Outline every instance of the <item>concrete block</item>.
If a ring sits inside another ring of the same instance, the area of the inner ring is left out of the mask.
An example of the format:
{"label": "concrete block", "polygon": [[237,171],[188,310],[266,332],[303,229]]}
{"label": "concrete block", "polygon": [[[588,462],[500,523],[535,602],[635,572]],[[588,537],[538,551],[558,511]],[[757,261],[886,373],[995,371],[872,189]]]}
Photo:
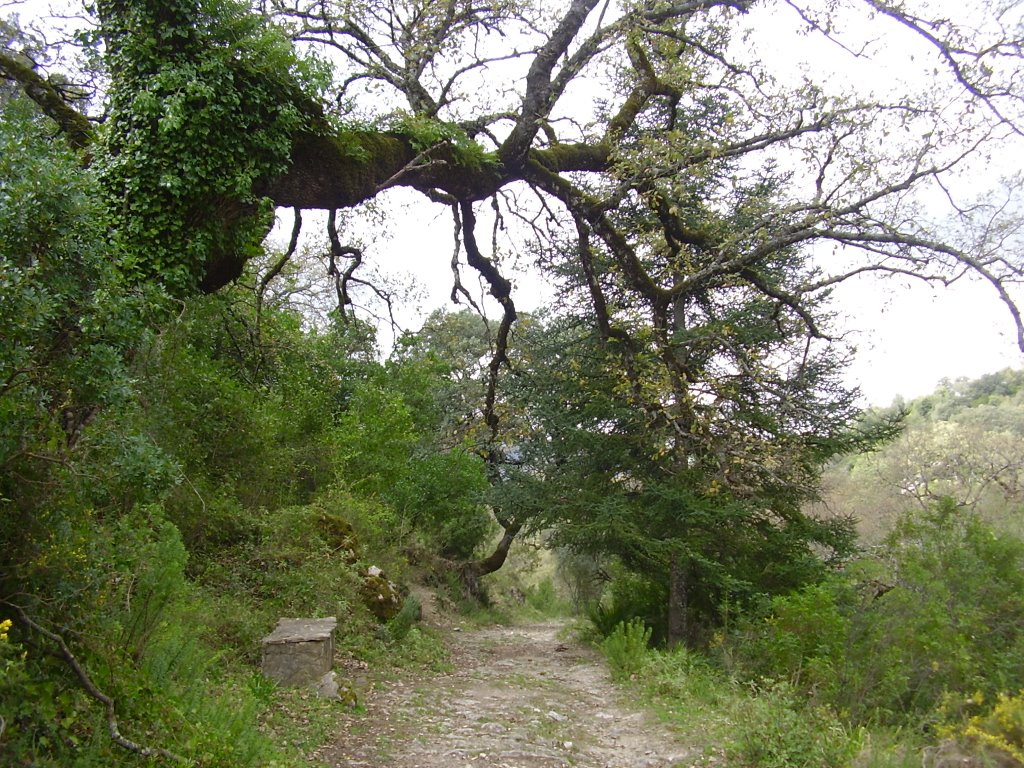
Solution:
{"label": "concrete block", "polygon": [[336,617],[322,619],[303,619],[281,618],[273,632],[262,639],[262,674],[284,686],[300,686],[316,682],[332,669],[334,652],[334,631],[337,625]]}

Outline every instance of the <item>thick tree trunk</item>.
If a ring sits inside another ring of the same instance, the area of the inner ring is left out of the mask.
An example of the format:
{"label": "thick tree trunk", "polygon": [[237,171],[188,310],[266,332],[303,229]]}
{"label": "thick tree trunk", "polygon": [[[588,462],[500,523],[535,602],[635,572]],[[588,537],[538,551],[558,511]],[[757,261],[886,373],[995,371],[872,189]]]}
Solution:
{"label": "thick tree trunk", "polygon": [[671,558],[669,580],[669,593],[667,641],[670,647],[683,643],[687,643],[690,638],[687,568],[681,564],[678,552],[674,552]]}
{"label": "thick tree trunk", "polygon": [[467,595],[478,600],[482,599],[484,593],[480,581],[481,577],[495,572],[501,568],[506,560],[513,541],[521,529],[521,524],[504,525],[504,534],[493,552],[485,558],[462,565],[459,570],[460,578]]}

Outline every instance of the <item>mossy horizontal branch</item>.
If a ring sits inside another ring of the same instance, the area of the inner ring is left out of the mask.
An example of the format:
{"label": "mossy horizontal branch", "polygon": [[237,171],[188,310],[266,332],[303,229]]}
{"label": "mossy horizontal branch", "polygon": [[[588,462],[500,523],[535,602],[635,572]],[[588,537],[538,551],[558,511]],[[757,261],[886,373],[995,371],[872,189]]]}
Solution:
{"label": "mossy horizontal branch", "polygon": [[45,114],[55,121],[67,140],[69,145],[76,149],[83,149],[90,144],[94,136],[93,126],[88,119],[67,103],[53,84],[44,78],[31,67],[9,54],[0,51],[0,77],[18,83],[28,97],[34,101]]}

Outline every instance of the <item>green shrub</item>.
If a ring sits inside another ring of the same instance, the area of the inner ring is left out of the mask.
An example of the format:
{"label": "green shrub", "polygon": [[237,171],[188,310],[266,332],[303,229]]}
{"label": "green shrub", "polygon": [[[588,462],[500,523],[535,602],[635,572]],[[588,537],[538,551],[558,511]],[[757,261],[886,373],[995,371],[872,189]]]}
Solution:
{"label": "green shrub", "polygon": [[974,513],[945,500],[931,509],[903,516],[890,536],[884,555],[890,569],[889,580],[893,588],[873,599],[866,599],[852,621],[850,670],[842,704],[853,712],[876,712],[889,722],[926,716],[935,711],[947,692],[954,691],[966,697],[978,692],[991,701],[1001,692],[1024,688],[1024,542],[1007,535],[998,535]]}
{"label": "green shrub", "polygon": [[535,611],[545,616],[557,616],[566,614],[569,607],[558,591],[551,577],[546,577],[538,583],[527,587],[524,593],[525,603]]}
{"label": "green shrub", "polygon": [[609,636],[621,623],[640,618],[650,629],[655,642],[664,639],[666,631],[665,616],[668,594],[664,585],[618,566],[611,568],[612,577],[602,597],[598,602],[587,607],[587,616],[601,637]]}
{"label": "green shrub", "polygon": [[733,751],[741,764],[763,768],[836,768],[847,764],[859,753],[862,743],[862,733],[858,730],[849,730],[828,708],[803,705],[792,689],[787,684],[776,684],[749,697],[740,708],[736,722],[737,733]]}
{"label": "green shrub", "polygon": [[556,549],[557,571],[560,583],[564,585],[574,612],[585,613],[587,607],[599,603],[604,584],[601,579],[601,560],[596,556],[587,553],[565,548]]}
{"label": "green shrub", "polygon": [[395,654],[391,658],[391,663],[400,666],[431,669],[436,672],[448,672],[452,670],[447,649],[443,641],[434,632],[414,626],[396,646]]}
{"label": "green shrub", "polygon": [[481,458],[462,449],[432,453],[414,458],[401,476],[394,477],[385,497],[416,532],[428,548],[451,560],[468,560],[487,543],[497,529],[494,519],[482,502],[483,496],[489,485]]}
{"label": "green shrub", "polygon": [[638,673],[643,667],[647,659],[651,637],[651,629],[638,619],[620,623],[603,642],[601,647],[610,665],[614,676],[618,678],[628,678]]}
{"label": "green shrub", "polygon": [[993,750],[1012,759],[1019,765],[1024,765],[1024,693],[1014,696],[1001,694],[992,708],[986,713],[972,717],[961,731],[961,736],[988,750]]}
{"label": "green shrub", "polygon": [[385,632],[387,641],[391,643],[401,642],[408,634],[419,619],[422,609],[419,599],[414,595],[410,594],[405,599],[398,613],[384,625]]}
{"label": "green shrub", "polygon": [[[262,514],[258,522],[258,534],[255,539],[221,551],[216,559],[208,558],[194,568],[196,576],[207,594],[232,596],[210,621],[213,627],[225,637],[234,635],[244,653],[256,653],[256,642],[282,616],[347,616],[343,631],[359,634],[372,632],[372,622],[359,598],[362,577],[349,549],[337,546],[338,525],[324,526],[324,506],[314,504],[288,507]],[[232,607],[231,602],[244,607]]]}
{"label": "green shrub", "polygon": [[765,678],[784,679],[795,688],[814,695],[819,700],[831,702],[838,689],[845,666],[851,621],[849,616],[852,598],[852,586],[838,578],[826,583],[812,585],[789,595],[775,597],[770,601],[766,615],[757,614],[743,618],[737,623],[726,655],[733,672],[745,680],[756,680]]}
{"label": "green shrub", "polygon": [[816,702],[829,705],[850,722],[912,726],[937,719],[936,710],[951,691],[963,699],[977,692],[991,701],[998,693],[1024,688],[1024,542],[1007,535],[998,535],[977,516],[948,501],[901,518],[878,558],[858,564],[845,575],[771,601],[765,614],[740,621],[721,649],[732,670],[748,681],[764,678],[783,680]]}
{"label": "green shrub", "polygon": [[663,649],[647,655],[642,672],[642,678],[647,690],[657,699],[681,703],[685,706],[697,706],[698,701],[716,707],[722,706],[733,693],[733,681],[729,678],[704,655],[688,649],[681,644],[669,649]]}

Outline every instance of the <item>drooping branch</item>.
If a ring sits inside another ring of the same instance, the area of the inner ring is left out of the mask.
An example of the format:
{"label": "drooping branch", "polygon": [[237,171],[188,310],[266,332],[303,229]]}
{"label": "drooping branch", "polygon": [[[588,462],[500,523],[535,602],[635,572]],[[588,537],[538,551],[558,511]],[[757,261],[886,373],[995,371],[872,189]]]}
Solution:
{"label": "drooping branch", "polygon": [[456,304],[460,303],[460,296],[464,298],[475,311],[482,317],[483,312],[462,282],[459,261],[461,250],[462,222],[459,213],[459,207],[456,203],[451,206],[454,223],[453,239],[454,243],[452,258],[450,264],[453,275],[453,284],[450,296],[452,303]]}
{"label": "drooping branch", "polygon": [[[331,210],[328,215],[327,226],[330,246],[328,256],[328,273],[334,280],[340,318],[344,321],[348,319],[345,308],[354,305],[349,289],[352,284],[365,286],[379,298],[387,307],[389,320],[392,328],[399,328],[394,313],[394,300],[392,295],[371,281],[356,277],[355,272],[363,263],[363,254],[361,249],[353,246],[342,246],[336,224],[337,210]],[[350,260],[345,268],[341,269],[337,263],[342,259]]]}
{"label": "drooping branch", "polygon": [[[328,214],[327,223],[327,229],[330,243],[328,273],[334,279],[340,316],[344,319],[346,308],[352,303],[348,291],[348,286],[355,269],[362,263],[363,255],[359,249],[351,246],[342,246],[337,229],[336,220],[337,211],[332,209]],[[344,258],[351,260],[345,269],[339,269],[338,261]]]}
{"label": "drooping branch", "polygon": [[[993,61],[1001,57],[1021,58],[1024,47],[1024,39],[1018,30],[1016,39],[1001,40],[986,48],[971,49],[953,40],[943,39],[930,28],[937,24],[911,15],[903,8],[878,0],[866,0],[869,6],[909,29],[933,46],[955,79],[1001,123],[1017,134],[1024,136],[1024,125],[1020,124],[1020,119],[1006,113],[996,100],[1000,98],[1015,102],[1018,108],[1024,105],[1024,99],[1019,88],[1019,81],[1007,86],[993,86],[986,81],[991,80],[997,69],[985,60]],[[971,65],[976,66],[980,75],[973,75],[969,70]]]}
{"label": "drooping branch", "polygon": [[748,282],[760,292],[784,305],[801,318],[805,325],[810,337],[822,339],[831,339],[819,329],[817,322],[811,314],[802,303],[800,297],[770,285],[752,268],[747,268],[740,271],[739,276]]}
{"label": "drooping branch", "polygon": [[517,317],[515,306],[511,296],[512,284],[500,272],[495,264],[481,253],[475,235],[476,218],[470,202],[462,202],[460,206],[463,228],[463,240],[467,256],[467,262],[483,276],[490,286],[490,293],[502,306],[503,314],[496,336],[494,353],[488,366],[489,372],[484,411],[485,421],[492,431],[492,435],[496,436],[499,423],[499,418],[495,410],[498,378],[501,366],[508,364],[508,342],[510,330]]}
{"label": "drooping branch", "polygon": [[601,239],[615,258],[634,289],[651,301],[659,300],[663,301],[670,297],[669,293],[656,284],[644,268],[635,250],[630,245],[625,235],[609,221],[603,206],[600,202],[588,196],[586,192],[561,176],[551,172],[539,163],[531,162],[528,172],[528,179],[535,185],[560,201],[573,216],[585,221]]}
{"label": "drooping branch", "polygon": [[270,283],[284,268],[296,252],[302,225],[301,209],[297,208],[294,211],[294,222],[288,247],[260,279],[256,290],[257,312],[257,320],[259,320],[267,289]]}

